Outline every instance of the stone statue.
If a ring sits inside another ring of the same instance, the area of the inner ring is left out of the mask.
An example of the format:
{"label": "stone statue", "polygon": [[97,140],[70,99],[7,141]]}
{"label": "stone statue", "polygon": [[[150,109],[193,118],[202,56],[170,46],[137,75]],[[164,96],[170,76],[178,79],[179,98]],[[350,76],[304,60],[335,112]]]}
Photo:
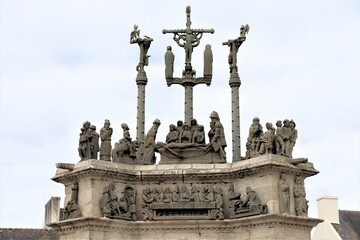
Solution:
{"label": "stone statue", "polygon": [[77,204],[78,200],[78,188],[79,190],[78,184],[79,183],[75,182],[72,187],[72,191],[71,200],[67,202],[66,207],[65,205],[63,219],[66,220],[68,219],[82,217],[82,215],[79,208]]}
{"label": "stone statue", "polygon": [[194,143],[201,144],[205,144],[205,137],[204,126],[202,125],[198,125],[197,129],[194,133],[193,135],[193,139],[192,142]]}
{"label": "stone statue", "polygon": [[130,37],[130,43],[134,43],[137,42],[140,36],[140,30],[138,29],[138,25],[135,24],[133,27],[134,27],[134,30],[131,32]]}
{"label": "stone statue", "polygon": [[258,117],[254,117],[253,120],[253,122],[249,129],[249,135],[247,141],[250,147],[250,156],[253,157],[257,156],[260,146],[260,138],[263,132],[262,129],[262,125],[260,124],[260,120]]}
{"label": "stone statue", "polygon": [[241,26],[240,31],[240,37],[237,38],[232,40],[229,40],[226,42],[221,43],[230,47],[230,52],[228,57],[228,61],[230,69],[230,73],[236,73],[238,72],[237,61],[237,54],[238,50],[241,45],[246,39],[246,38],[245,34],[248,33],[249,29],[250,28],[248,24],[244,25]]}
{"label": "stone statue", "polygon": [[182,142],[180,140],[180,135],[182,134],[183,128],[183,121],[181,120],[179,120],[177,121],[177,125],[176,129],[179,137],[178,142]]}
{"label": "stone statue", "polygon": [[214,193],[213,192],[210,186],[211,185],[206,184],[203,189],[202,197],[202,201],[207,202],[211,202],[215,201]]}
{"label": "stone statue", "polygon": [[136,158],[136,151],[135,144],[133,144],[132,139],[130,136],[129,128],[127,124],[126,123],[122,123],[121,126],[123,130],[123,135],[124,143],[126,144],[127,148],[129,151],[129,156],[132,158]]}
{"label": "stone statue", "polygon": [[228,192],[228,197],[229,207],[230,215],[235,215],[237,210],[240,208],[243,202],[241,200],[241,196],[240,194],[235,192],[233,184],[230,184]]}
{"label": "stone statue", "polygon": [[79,208],[77,204],[74,200],[69,200],[71,201],[68,201],[64,209],[64,214],[63,216],[64,220],[75,218],[82,217],[82,213],[81,215]]}
{"label": "stone statue", "polygon": [[258,209],[261,205],[260,201],[257,195],[254,190],[250,187],[246,187],[246,192],[247,196],[246,197],[243,201],[242,207],[244,208],[248,208],[252,211]]}
{"label": "stone statue", "polygon": [[210,125],[210,129],[208,133],[209,141],[211,143],[213,138],[215,134],[215,122],[212,122],[211,120]]}
{"label": "stone statue", "polygon": [[196,130],[197,132],[198,128],[198,124],[196,119],[194,118],[193,117],[190,121],[190,125],[191,137],[191,142],[194,142],[192,141],[193,137],[193,136]]}
{"label": "stone statue", "polygon": [[295,176],[295,181],[293,190],[294,194],[295,202],[295,207],[296,215],[302,217],[307,217],[308,213],[308,202],[305,197],[306,197],[306,193],[303,181],[300,176]]}
{"label": "stone statue", "polygon": [[91,159],[98,159],[98,152],[100,151],[99,142],[100,135],[96,132],[96,127],[95,125],[91,125],[90,128],[92,132],[91,131],[92,138],[90,144],[91,155]]}
{"label": "stone statue", "polygon": [[155,164],[156,160],[155,152],[157,149],[156,141],[155,143],[158,127],[161,125],[160,120],[156,119],[155,121],[154,119],[153,125],[146,135],[144,143],[144,152],[142,160],[142,164],[145,165],[150,165]]}
{"label": "stone statue", "polygon": [[190,194],[186,186],[184,185],[182,185],[180,192],[180,202],[189,202],[190,200]]}
{"label": "stone statue", "polygon": [[224,218],[224,213],[223,208],[224,210],[224,204],[222,191],[220,187],[219,187],[214,190],[215,196],[215,201],[216,209],[213,209],[210,214],[212,216],[209,218],[214,219],[218,219],[223,220]]}
{"label": "stone statue", "polygon": [[179,185],[176,184],[175,187],[175,189],[172,193],[172,201],[175,202],[179,202],[180,200],[180,194]]}
{"label": "stone statue", "polygon": [[132,221],[136,221],[137,220],[136,211],[136,191],[133,187],[127,186],[126,186],[124,190],[124,195],[127,206],[127,210],[126,213],[128,214],[126,215],[130,217]]}
{"label": "stone statue", "polygon": [[101,143],[100,152],[100,160],[109,161],[110,161],[111,151],[112,148],[111,143],[111,138],[113,131],[113,130],[110,126],[110,121],[106,119],[104,123],[104,127],[102,129],[101,127],[100,134]]}
{"label": "stone statue", "polygon": [[286,180],[285,174],[283,173],[280,174],[279,187],[279,197],[280,213],[285,214],[290,214],[290,187]]}
{"label": "stone statue", "polygon": [[83,123],[83,128],[82,126],[79,140],[79,145],[78,150],[81,161],[84,160],[90,159],[91,157],[91,148],[90,143],[92,140],[92,131],[90,128],[91,123],[87,121]]}
{"label": "stone statue", "polygon": [[210,43],[205,46],[204,55],[204,65],[203,74],[205,78],[207,77],[211,77],[212,75],[212,74],[213,56]]}
{"label": "stone statue", "polygon": [[195,202],[199,202],[200,200],[198,188],[197,189],[196,185],[193,184],[191,188],[190,199],[190,201]]}
{"label": "stone statue", "polygon": [[214,121],[214,135],[212,138],[211,142],[210,142],[215,152],[220,151],[220,155],[222,159],[226,159],[226,155],[225,148],[227,146],[224,131],[224,129],[220,121],[220,119],[218,113],[215,111],[214,111],[210,114],[210,118],[213,123]]}
{"label": "stone statue", "polygon": [[170,187],[165,187],[164,193],[163,196],[163,201],[164,203],[168,203],[172,202],[173,198],[172,200],[172,193],[170,189]]}
{"label": "stone statue", "polygon": [[292,131],[292,132],[291,136],[289,140],[290,140],[289,152],[289,156],[290,158],[294,157],[292,155],[293,149],[295,145],[298,135],[297,129],[295,129],[296,125],[294,121],[292,120],[290,120],[289,125]]}
{"label": "stone statue", "polygon": [[170,46],[168,46],[165,55],[165,75],[166,79],[171,78],[173,78],[174,66],[174,61],[175,57],[172,51],[172,47]]}
{"label": "stone statue", "polygon": [[248,24],[244,25],[242,25],[240,29],[240,37],[242,37],[242,38],[246,37],[246,34],[248,34],[250,28]]}
{"label": "stone statue", "polygon": [[134,25],[134,29],[131,33],[130,40],[130,44],[134,44],[136,43],[139,45],[140,49],[140,56],[139,63],[137,66],[136,70],[139,72],[144,72],[144,66],[147,66],[148,64],[148,58],[151,56],[147,55],[148,49],[150,48],[151,42],[154,40],[150,37],[145,35],[143,38],[140,38],[140,30],[138,30],[138,26],[136,25]]}
{"label": "stone statue", "polygon": [[118,216],[120,213],[120,205],[118,201],[118,198],[115,192],[115,186],[113,182],[106,187],[104,189],[102,198],[100,200],[100,208],[102,213],[104,217]]}
{"label": "stone statue", "polygon": [[282,121],[280,120],[279,119],[276,123],[277,128],[276,129],[275,143],[276,149],[276,154],[281,155],[285,155],[285,151],[283,138],[282,127]]}
{"label": "stone statue", "polygon": [[267,130],[260,138],[260,143],[261,143],[260,147],[259,154],[271,154],[273,153],[275,134],[275,130],[273,127],[272,123],[268,122],[266,125]]}
{"label": "stone statue", "polygon": [[189,128],[188,124],[185,123],[183,126],[183,130],[180,136],[179,135],[180,141],[180,143],[191,143],[192,139],[192,134],[190,129]]}
{"label": "stone statue", "polygon": [[159,186],[157,186],[153,189],[152,194],[154,202],[163,202],[163,192],[161,187]]}
{"label": "stone statue", "polygon": [[290,142],[290,138],[292,137],[292,133],[293,133],[291,128],[290,127],[290,121],[287,119],[286,118],[283,122],[282,133],[284,144],[284,155],[288,157],[290,157],[290,147],[291,143]]}
{"label": "stone statue", "polygon": [[142,207],[143,207],[142,212],[143,216],[143,220],[152,220],[153,218],[153,210],[150,209],[150,205],[154,200],[152,196],[151,191],[149,187],[147,187],[143,189],[142,198],[144,203]]}
{"label": "stone statue", "polygon": [[176,129],[176,126],[173,124],[172,123],[169,127],[169,132],[166,137],[166,143],[177,143],[179,139],[179,137],[178,133]]}
{"label": "stone statue", "polygon": [[86,129],[83,127],[80,129],[81,131],[79,139],[79,145],[78,150],[81,162],[83,160],[89,159],[88,158],[88,153],[89,147],[88,140],[86,136]]}

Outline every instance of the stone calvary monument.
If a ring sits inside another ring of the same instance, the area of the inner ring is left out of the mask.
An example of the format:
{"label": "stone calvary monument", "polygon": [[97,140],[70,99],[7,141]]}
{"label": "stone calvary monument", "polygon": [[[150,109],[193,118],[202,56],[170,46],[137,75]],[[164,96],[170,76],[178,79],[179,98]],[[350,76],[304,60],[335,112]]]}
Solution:
{"label": "stone calvary monument", "polygon": [[[322,220],[307,217],[308,205],[304,180],[319,173],[306,158],[294,158],[292,154],[298,135],[295,122],[287,119],[276,122],[276,130],[269,121],[264,132],[259,117],[254,117],[247,139],[245,156],[241,157],[240,144],[240,121],[239,94],[240,80],[237,63],[237,54],[240,47],[245,41],[250,28],[248,24],[240,26],[240,36],[222,43],[229,48],[230,86],[232,94],[232,140],[233,152],[232,163],[227,163],[226,148],[227,144],[224,132],[224,124],[216,111],[209,113],[210,121],[210,129],[206,131],[204,125],[199,124],[193,115],[193,87],[199,84],[211,85],[213,56],[210,44],[205,45],[204,56],[203,77],[197,77],[191,62],[194,49],[198,46],[204,33],[214,33],[214,29],[192,29],[190,20],[191,10],[189,5],[186,9],[186,29],[163,30],[163,34],[171,33],[176,44],[185,50],[185,67],[181,77],[173,77],[175,58],[170,45],[165,49],[165,77],[167,85],[180,84],[185,88],[185,104],[184,119],[169,125],[169,132],[163,141],[157,141],[157,132],[162,122],[157,118],[145,136],[145,87],[148,81],[145,69],[149,64],[148,52],[153,39],[148,36],[141,37],[137,24],[130,35],[130,44],[137,44],[140,48],[140,58],[136,69],[137,73],[136,82],[138,86],[136,140],[131,137],[129,124],[122,123],[123,138],[111,145],[113,131],[110,120],[105,120],[100,132],[96,133],[96,127],[88,121],[84,122],[80,130],[78,150],[81,161],[74,163],[57,163],[56,175],[51,179],[65,186],[65,202],[61,221],[49,222],[48,226],[58,231],[61,239],[252,239],[310,239],[310,230]],[[157,165],[156,153],[161,155]]]}

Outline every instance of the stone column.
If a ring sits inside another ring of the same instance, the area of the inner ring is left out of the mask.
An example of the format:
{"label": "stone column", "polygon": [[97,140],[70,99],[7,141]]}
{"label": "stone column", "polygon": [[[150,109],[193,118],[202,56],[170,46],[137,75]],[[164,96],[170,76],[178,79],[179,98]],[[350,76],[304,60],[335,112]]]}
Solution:
{"label": "stone column", "polygon": [[231,88],[231,98],[232,104],[231,102],[232,114],[232,162],[236,162],[241,160],[241,150],[240,129],[240,110],[239,101],[240,103],[239,94],[239,88],[241,84],[241,82],[239,76],[237,72],[233,72],[235,73],[231,73],[230,78],[229,84]]}
{"label": "stone column", "polygon": [[145,87],[147,83],[147,80],[146,75],[139,76],[139,74],[136,80],[136,82],[138,87],[137,104],[137,122],[136,131],[137,129],[136,136],[137,140],[140,142],[144,141],[145,115]]}
{"label": "stone column", "polygon": [[191,118],[193,118],[193,86],[191,85],[185,85],[185,119],[184,119],[187,124],[191,124],[190,123]]}

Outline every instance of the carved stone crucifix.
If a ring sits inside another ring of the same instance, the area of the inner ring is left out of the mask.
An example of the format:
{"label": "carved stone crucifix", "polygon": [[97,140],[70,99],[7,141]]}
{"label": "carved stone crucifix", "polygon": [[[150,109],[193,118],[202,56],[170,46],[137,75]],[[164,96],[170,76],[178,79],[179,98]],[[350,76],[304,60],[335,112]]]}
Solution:
{"label": "carved stone crucifix", "polygon": [[[180,47],[184,48],[185,52],[185,69],[182,78],[172,78],[172,71],[166,78],[168,86],[174,84],[178,84],[182,85],[185,89],[185,122],[190,123],[190,121],[193,116],[193,88],[195,85],[204,83],[209,86],[211,83],[212,73],[208,74],[204,73],[205,74],[203,78],[195,78],[196,72],[192,69],[191,60],[192,56],[193,48],[198,46],[203,35],[203,33],[214,33],[214,29],[191,29],[191,22],[190,18],[191,10],[190,6],[187,6],[186,9],[187,20],[186,25],[186,29],[175,29],[171,30],[163,29],[163,34],[170,33],[174,33],[173,39]],[[207,54],[207,65],[212,64],[212,52],[211,55]],[[211,46],[206,49],[211,52]],[[171,59],[173,62],[173,56]]]}
{"label": "carved stone crucifix", "polygon": [[174,35],[173,39],[179,46],[185,49],[185,66],[187,67],[191,67],[191,58],[193,50],[193,48],[198,46],[200,44],[200,40],[202,37],[203,33],[214,33],[214,29],[191,29],[191,19],[190,21],[191,7],[187,5],[186,10],[187,20],[186,25],[186,29],[177,29],[169,30],[163,29],[163,34],[169,33],[173,33]]}

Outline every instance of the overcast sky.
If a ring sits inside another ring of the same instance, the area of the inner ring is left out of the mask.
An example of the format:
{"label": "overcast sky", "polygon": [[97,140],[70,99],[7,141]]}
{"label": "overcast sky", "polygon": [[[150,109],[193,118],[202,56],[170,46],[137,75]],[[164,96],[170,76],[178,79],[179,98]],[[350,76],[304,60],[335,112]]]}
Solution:
{"label": "overcast sky", "polygon": [[84,121],[88,120],[100,130],[106,118],[110,120],[114,129],[113,143],[122,137],[121,123],[128,123],[131,135],[136,137],[136,107],[137,87],[135,82],[136,72],[135,68],[139,60],[139,46],[129,44],[129,35],[134,24],[138,24],[142,35],[148,35],[154,39],[148,52],[151,56],[146,70],[148,78],[146,89],[146,132],[156,117],[162,121],[157,141],[164,141],[170,124],[184,118],[184,88],[178,85],[167,87],[164,75],[164,54],[168,45],[172,45],[175,56],[175,76],[180,76],[184,66],[184,50],[176,45],[171,34],[162,35],[162,28],[185,28],[186,18],[185,9],[188,4],[192,7],[192,28],[215,28],[215,34],[204,34],[200,46],[194,49],[192,62],[198,76],[202,75],[202,56],[205,44],[211,44],[214,58],[213,79],[210,87],[199,85],[194,88],[194,117],[209,130],[209,114],[214,110],[218,112],[226,132],[228,160],[231,161],[231,90],[228,84],[229,74],[227,59],[229,49],[220,43],[239,36],[240,25],[250,24],[250,31],[245,42],[238,51],[238,62],[241,81],[240,100],[242,155],[244,155],[247,133],[253,117],[258,116],[263,126],[268,122],[275,124],[276,120],[293,119],[297,124],[298,138],[294,151],[294,157],[307,157],[321,173],[316,176],[308,178],[305,183],[310,207],[309,216],[317,217],[316,199],[324,195],[339,196],[339,209],[360,210],[360,46],[359,28],[360,2],[343,0],[261,1],[165,1],[94,1],[0,0],[1,93],[0,110],[0,158],[1,162],[0,183],[0,227],[43,227],[44,215],[44,206],[51,196],[61,196],[64,201],[64,186],[49,179],[55,174],[57,162],[74,163],[80,161],[77,150],[80,130]]}

